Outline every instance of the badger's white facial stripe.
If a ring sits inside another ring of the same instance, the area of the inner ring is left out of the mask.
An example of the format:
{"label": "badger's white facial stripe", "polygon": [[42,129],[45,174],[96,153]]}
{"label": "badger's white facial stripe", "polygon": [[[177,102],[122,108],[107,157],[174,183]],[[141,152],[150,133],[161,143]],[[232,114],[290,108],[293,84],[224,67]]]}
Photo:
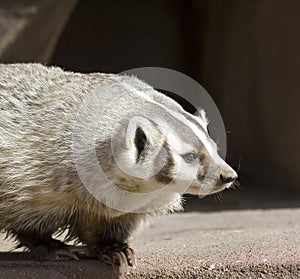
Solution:
{"label": "badger's white facial stripe", "polygon": [[206,133],[204,132],[200,129],[193,123],[192,122],[187,120],[184,116],[177,112],[171,110],[167,108],[165,108],[169,113],[180,121],[185,125],[191,129],[194,134],[195,134],[205,147],[210,155],[212,156],[213,154],[213,149],[211,143],[210,143]]}

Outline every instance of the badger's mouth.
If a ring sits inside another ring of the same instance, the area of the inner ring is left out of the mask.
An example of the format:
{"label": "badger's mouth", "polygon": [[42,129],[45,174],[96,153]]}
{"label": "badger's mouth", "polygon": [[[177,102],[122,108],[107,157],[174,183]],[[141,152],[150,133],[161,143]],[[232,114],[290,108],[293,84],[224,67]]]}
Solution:
{"label": "badger's mouth", "polygon": [[185,194],[200,195],[209,195],[217,193],[229,188],[233,185],[233,182],[227,183],[220,183],[218,182],[213,185],[209,185],[211,186],[200,184],[199,186],[191,185],[185,192]]}

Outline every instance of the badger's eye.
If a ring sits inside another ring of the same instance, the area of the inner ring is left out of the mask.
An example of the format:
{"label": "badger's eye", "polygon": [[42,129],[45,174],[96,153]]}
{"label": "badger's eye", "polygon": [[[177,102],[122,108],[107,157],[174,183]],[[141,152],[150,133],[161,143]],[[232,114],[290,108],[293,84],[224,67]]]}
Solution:
{"label": "badger's eye", "polygon": [[188,153],[187,153],[183,155],[183,158],[186,163],[191,163],[195,162],[198,158],[198,155],[196,153],[192,152]]}

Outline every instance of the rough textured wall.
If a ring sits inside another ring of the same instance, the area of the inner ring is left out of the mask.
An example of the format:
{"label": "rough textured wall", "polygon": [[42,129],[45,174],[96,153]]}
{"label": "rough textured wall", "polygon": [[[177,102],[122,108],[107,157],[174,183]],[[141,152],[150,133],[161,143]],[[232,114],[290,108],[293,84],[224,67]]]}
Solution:
{"label": "rough textured wall", "polygon": [[77,0],[2,0],[0,3],[0,62],[12,63],[15,62],[30,62],[35,61],[44,63],[48,62],[51,56],[58,38]]}

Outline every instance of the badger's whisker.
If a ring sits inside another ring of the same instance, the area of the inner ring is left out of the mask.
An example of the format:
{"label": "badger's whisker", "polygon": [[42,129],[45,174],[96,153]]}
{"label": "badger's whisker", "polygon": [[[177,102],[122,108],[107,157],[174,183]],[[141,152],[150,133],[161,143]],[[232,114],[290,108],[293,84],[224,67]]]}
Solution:
{"label": "badger's whisker", "polygon": [[239,173],[241,165],[241,157],[240,155],[239,159],[237,171],[237,173]]}

